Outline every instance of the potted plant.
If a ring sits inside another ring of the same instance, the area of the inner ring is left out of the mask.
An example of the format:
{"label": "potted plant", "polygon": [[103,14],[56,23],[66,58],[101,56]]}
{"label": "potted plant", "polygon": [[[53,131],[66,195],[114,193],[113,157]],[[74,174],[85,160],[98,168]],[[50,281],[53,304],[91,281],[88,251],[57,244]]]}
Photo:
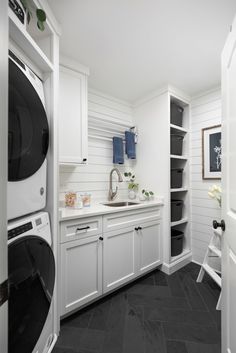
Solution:
{"label": "potted plant", "polygon": [[37,26],[40,31],[44,31],[45,27],[46,18],[46,14],[44,10],[37,8],[35,10],[34,4],[33,6],[32,0],[20,0],[20,2],[22,5],[24,9],[26,15],[27,23],[29,24],[33,15],[34,10],[36,15],[37,21]]}
{"label": "potted plant", "polygon": [[135,199],[136,197],[136,196],[138,189],[139,184],[137,183],[135,183],[135,175],[130,172],[125,172],[124,175],[127,179],[128,177],[128,197],[131,199]]}
{"label": "potted plant", "polygon": [[153,191],[149,191],[144,189],[142,191],[142,195],[140,196],[140,200],[152,200],[154,197],[154,193]]}

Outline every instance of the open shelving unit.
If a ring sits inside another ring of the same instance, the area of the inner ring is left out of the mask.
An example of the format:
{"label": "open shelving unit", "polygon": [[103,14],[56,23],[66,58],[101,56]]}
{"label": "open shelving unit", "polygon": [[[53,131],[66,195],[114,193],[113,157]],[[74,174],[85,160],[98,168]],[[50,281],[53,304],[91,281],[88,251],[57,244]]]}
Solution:
{"label": "open shelving unit", "polygon": [[[189,206],[190,208],[189,197],[189,123],[190,117],[189,113],[190,109],[188,101],[178,97],[173,94],[169,95],[170,116],[169,131],[170,135],[175,134],[183,136],[183,149],[181,155],[175,154],[173,150],[172,151],[170,146],[170,173],[172,168],[179,168],[183,169],[183,180],[181,188],[171,188],[171,177],[170,180],[170,226],[170,240],[169,261],[172,266],[180,264],[184,260],[191,254],[190,233],[190,228],[189,223],[190,215]],[[179,255],[175,256],[171,256],[171,232],[172,228],[184,232],[183,245],[183,250]],[[176,104],[184,109],[183,114],[183,119],[182,126],[175,125],[171,122],[171,102]],[[179,200],[183,201],[182,219],[176,221],[171,221],[171,200]],[[171,146],[171,137],[170,139],[170,144]]]}

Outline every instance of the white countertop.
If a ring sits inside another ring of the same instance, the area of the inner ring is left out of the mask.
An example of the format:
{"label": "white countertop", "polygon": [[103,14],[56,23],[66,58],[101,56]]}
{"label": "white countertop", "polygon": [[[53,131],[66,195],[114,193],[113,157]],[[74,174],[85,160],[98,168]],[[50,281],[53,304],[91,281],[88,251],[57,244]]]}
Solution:
{"label": "white countertop", "polygon": [[114,200],[114,202],[120,202],[124,201],[133,202],[137,202],[136,205],[127,206],[113,207],[103,205],[103,203],[110,203],[107,201],[96,202],[92,203],[90,207],[85,207],[81,209],[69,208],[63,207],[59,208],[59,221],[63,221],[72,219],[88,217],[97,215],[101,215],[131,210],[136,210],[142,208],[157,206],[162,206],[164,203],[163,198],[159,198],[149,201],[123,200]]}

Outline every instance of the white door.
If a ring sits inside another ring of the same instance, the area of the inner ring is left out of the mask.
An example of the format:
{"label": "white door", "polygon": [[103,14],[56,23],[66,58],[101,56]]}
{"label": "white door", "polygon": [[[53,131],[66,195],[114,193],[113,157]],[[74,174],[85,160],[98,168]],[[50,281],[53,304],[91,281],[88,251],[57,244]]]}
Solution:
{"label": "white door", "polygon": [[223,102],[222,123],[223,133],[222,137],[223,153],[223,165],[222,176],[223,194],[222,213],[227,228],[223,234],[222,261],[222,353],[236,353],[236,336],[235,332],[236,324],[236,19],[235,19],[224,49],[222,56],[222,96]]}
{"label": "white door", "polygon": [[[1,197],[0,198],[0,284],[2,289],[2,283],[6,283],[7,275],[7,232],[6,199],[7,171],[7,138],[8,102],[7,96],[8,94],[8,0],[0,0],[0,53],[1,51],[0,60],[0,193]],[[4,298],[4,293],[0,292],[0,346],[1,353],[7,353],[7,302]]]}
{"label": "white door", "polygon": [[61,302],[61,316],[73,310],[78,308],[83,305],[96,298],[102,294],[102,241],[99,236],[91,236],[86,238],[61,244]]}
{"label": "white door", "polygon": [[103,289],[104,293],[109,291],[122,285],[136,277],[136,267],[137,269],[136,260],[137,256],[135,246],[136,242],[135,237],[137,236],[133,226],[123,229],[109,232],[104,234],[104,264]]}
{"label": "white door", "polygon": [[160,245],[161,238],[160,236],[161,232],[160,228],[161,226],[160,221],[154,221],[141,224],[142,226],[136,227],[137,231],[138,243],[138,250],[139,254],[138,259],[139,259],[138,270],[140,275],[156,267],[161,264],[161,243]]}

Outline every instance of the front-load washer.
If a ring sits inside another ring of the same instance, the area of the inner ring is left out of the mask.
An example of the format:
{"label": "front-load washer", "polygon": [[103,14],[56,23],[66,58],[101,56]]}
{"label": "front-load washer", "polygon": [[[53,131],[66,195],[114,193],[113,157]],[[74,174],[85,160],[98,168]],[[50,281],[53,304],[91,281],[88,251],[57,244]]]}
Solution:
{"label": "front-load washer", "polygon": [[49,127],[45,109],[43,85],[41,81],[20,59],[10,52],[9,57],[9,106],[8,129],[8,220],[29,214],[44,208],[46,203],[46,184],[47,164],[46,157],[49,141]]}
{"label": "front-load washer", "polygon": [[45,353],[51,350],[52,346],[56,339],[56,335],[53,332],[53,293],[55,281],[55,262],[53,253],[49,217],[47,212],[41,212],[34,215],[10,222],[8,226],[8,267],[9,293],[8,342],[8,353]]}

